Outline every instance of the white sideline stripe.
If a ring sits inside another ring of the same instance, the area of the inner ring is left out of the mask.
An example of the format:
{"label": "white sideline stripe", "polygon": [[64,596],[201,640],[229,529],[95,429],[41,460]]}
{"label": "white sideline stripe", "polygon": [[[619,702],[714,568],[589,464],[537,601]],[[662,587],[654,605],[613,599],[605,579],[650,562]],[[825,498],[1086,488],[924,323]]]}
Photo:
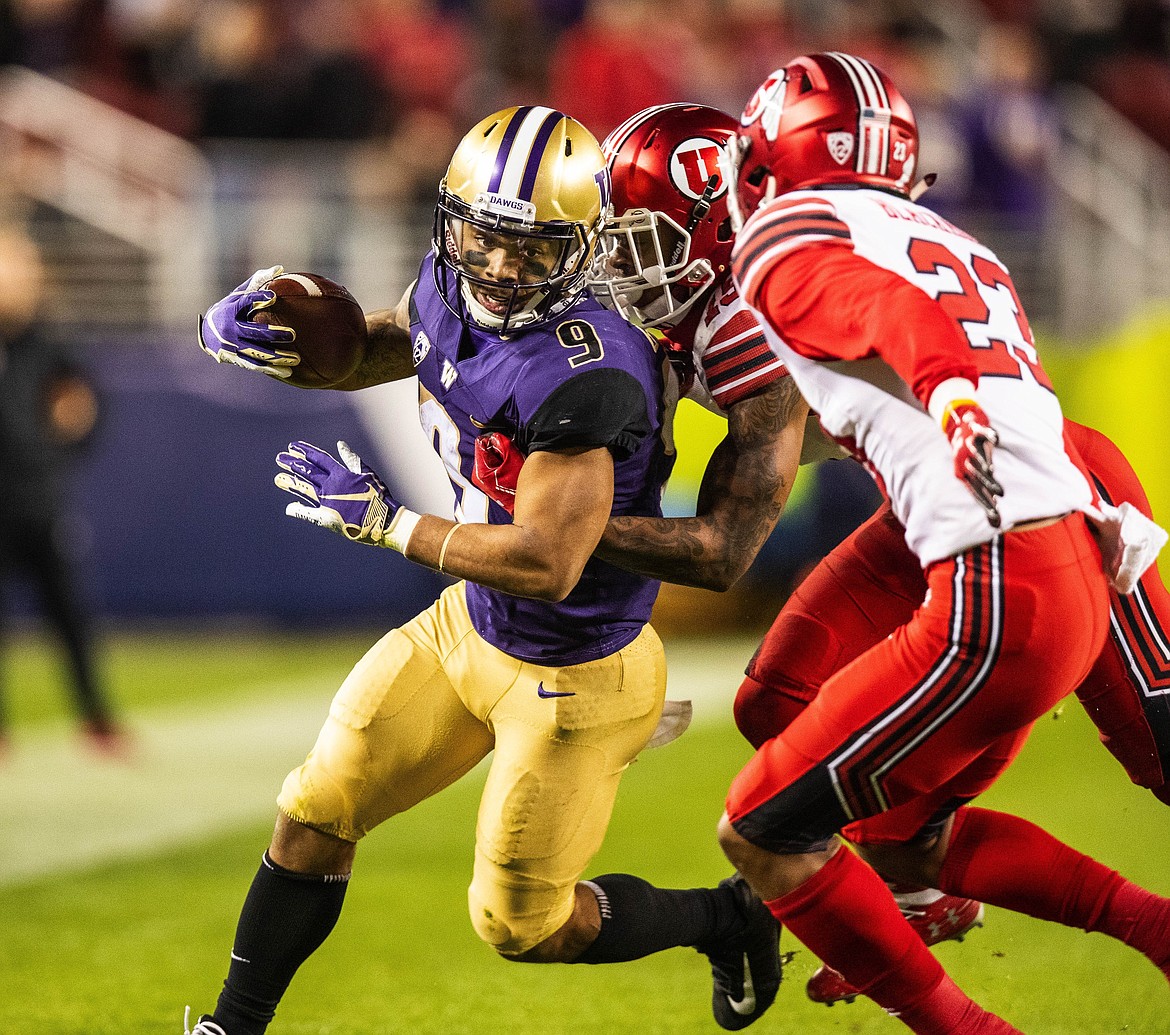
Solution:
{"label": "white sideline stripe", "polygon": [[306,683],[285,685],[279,693],[251,688],[246,702],[202,711],[182,710],[140,713],[131,719],[137,747],[133,761],[123,762],[94,757],[82,748],[74,733],[34,733],[14,737],[13,749],[0,768],[0,887],[25,882],[46,874],[83,870],[117,860],[139,857],[198,840],[275,815],[275,799],[285,774],[304,759],[328,710],[333,687],[315,682],[311,694]]}
{"label": "white sideline stripe", "polygon": [[[0,887],[151,855],[275,816],[275,799],[285,774],[304,759],[327,713],[332,688],[317,681],[247,688],[247,701],[200,710],[190,708],[139,713],[132,721],[138,752],[130,764],[100,759],[83,752],[73,732],[17,734],[10,754],[0,766]],[[748,638],[667,641],[668,697],[693,701],[696,722],[730,719],[732,702],[757,641]]]}
{"label": "white sideline stripe", "polygon": [[758,645],[759,637],[753,636],[720,636],[709,638],[668,639],[665,643],[667,662],[667,695],[669,699],[693,701],[695,721],[720,720],[731,721],[734,697],[743,679],[744,671]]}

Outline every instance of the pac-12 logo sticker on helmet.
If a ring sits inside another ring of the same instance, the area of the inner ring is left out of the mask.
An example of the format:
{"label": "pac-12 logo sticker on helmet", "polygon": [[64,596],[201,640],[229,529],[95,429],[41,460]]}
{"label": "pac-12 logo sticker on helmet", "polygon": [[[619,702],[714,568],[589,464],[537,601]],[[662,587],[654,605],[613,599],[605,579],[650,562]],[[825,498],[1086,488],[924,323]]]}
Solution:
{"label": "pac-12 logo sticker on helmet", "polygon": [[827,134],[826,142],[830,155],[840,165],[844,165],[853,154],[854,146],[854,134],[846,131],[839,131]]}

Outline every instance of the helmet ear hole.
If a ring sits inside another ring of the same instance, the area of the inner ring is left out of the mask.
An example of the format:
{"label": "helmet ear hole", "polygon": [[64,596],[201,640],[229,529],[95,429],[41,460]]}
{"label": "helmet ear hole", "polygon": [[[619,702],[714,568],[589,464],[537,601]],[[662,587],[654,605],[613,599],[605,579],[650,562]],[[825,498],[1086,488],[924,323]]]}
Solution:
{"label": "helmet ear hole", "polygon": [[721,242],[726,242],[731,240],[733,236],[732,222],[730,216],[719,223],[716,232],[716,238]]}
{"label": "helmet ear hole", "polygon": [[767,165],[757,165],[745,178],[747,183],[753,187],[760,187],[769,171]]}

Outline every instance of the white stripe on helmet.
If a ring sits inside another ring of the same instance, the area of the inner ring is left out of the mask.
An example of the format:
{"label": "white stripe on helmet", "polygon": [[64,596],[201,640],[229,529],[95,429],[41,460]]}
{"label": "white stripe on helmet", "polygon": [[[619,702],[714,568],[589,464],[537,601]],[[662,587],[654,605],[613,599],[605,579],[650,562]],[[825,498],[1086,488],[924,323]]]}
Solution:
{"label": "white stripe on helmet", "polygon": [[829,56],[836,60],[848,76],[853,87],[859,110],[858,125],[858,144],[854,171],[859,173],[887,175],[891,140],[890,131],[891,112],[888,95],[876,67],[864,59],[839,52],[830,52]]}
{"label": "white stripe on helmet", "polygon": [[525,114],[514,139],[504,167],[497,193],[506,197],[518,197],[528,164],[535,138],[548,116],[554,113],[554,109],[542,106],[535,106]]}

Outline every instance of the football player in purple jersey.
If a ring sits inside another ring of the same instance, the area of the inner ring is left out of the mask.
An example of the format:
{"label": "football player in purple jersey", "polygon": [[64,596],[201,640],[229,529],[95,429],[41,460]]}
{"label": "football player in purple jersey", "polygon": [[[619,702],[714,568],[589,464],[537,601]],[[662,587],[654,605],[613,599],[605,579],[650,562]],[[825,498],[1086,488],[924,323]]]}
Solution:
{"label": "football player in purple jersey", "polygon": [[[648,621],[659,583],[592,557],[611,515],[660,516],[660,491],[672,465],[661,351],[650,337],[595,301],[585,288],[610,201],[606,158],[588,130],[555,109],[523,106],[494,113],[471,130],[457,149],[439,191],[431,249],[398,308],[368,314],[369,346],[358,372],[337,387],[346,391],[417,375],[422,424],[450,474],[457,520],[409,511],[343,441],[336,454],[296,441],[277,457],[276,484],[295,497],[286,512],[367,544],[383,546],[459,579],[434,605],[375,644],[344,681],[309,758],[284,780],[275,832],[243,906],[225,985],[213,1014],[201,1017],[190,1035],[258,1035],[266,1030],[295,971],[332,930],[339,914],[358,841],[375,826],[446,787],[494,752],[480,807],[469,906],[475,932],[506,959],[528,962],[618,963],[674,946],[692,946],[710,958],[715,1019],[724,1029],[746,1028],[768,1008],[779,986],[778,925],[737,875],[712,888],[664,891],[625,873],[580,880],[603,838],[622,773],[640,751],[679,732],[664,711],[665,665],[662,645]],[[292,335],[252,321],[253,306],[269,301],[264,272],[209,309],[201,325],[201,345],[218,360],[282,378],[298,360]]]}

